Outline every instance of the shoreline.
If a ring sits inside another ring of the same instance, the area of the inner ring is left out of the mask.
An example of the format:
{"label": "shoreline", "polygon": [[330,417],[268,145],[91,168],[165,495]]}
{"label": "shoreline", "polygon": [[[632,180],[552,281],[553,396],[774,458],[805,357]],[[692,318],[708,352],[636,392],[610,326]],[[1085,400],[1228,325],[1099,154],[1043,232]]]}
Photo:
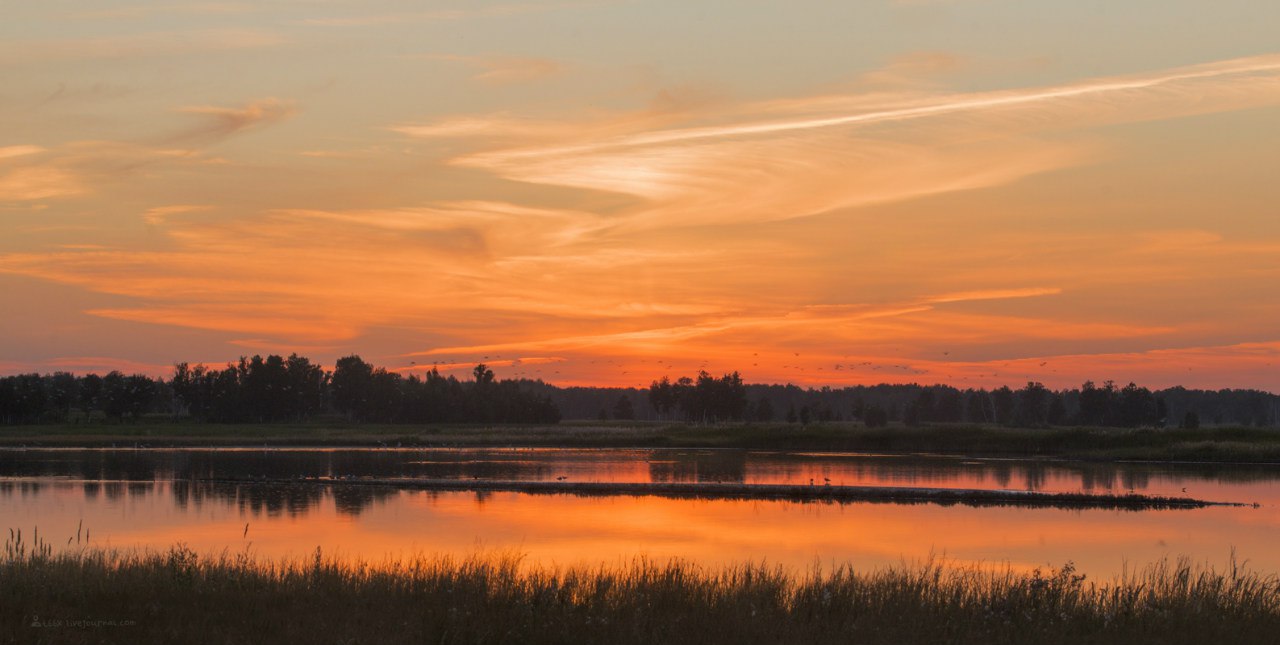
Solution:
{"label": "shoreline", "polygon": [[411,490],[487,493],[498,492],[549,495],[561,494],[588,497],[631,496],[679,499],[766,500],[846,504],[863,502],[902,504],[924,503],[981,507],[1000,506],[1133,510],[1194,509],[1214,506],[1247,507],[1254,504],[1135,494],[1118,495],[1068,492],[1060,493],[990,489],[971,489],[924,487],[721,483],[717,482],[594,482],[380,478],[340,479],[318,478],[210,478],[197,480],[204,483],[246,485],[303,485],[380,487]]}
{"label": "shoreline", "polygon": [[899,456],[930,456],[984,459],[1062,460],[1094,462],[1262,466],[1280,465],[1280,428],[1133,429],[1065,427],[1033,428],[957,425],[867,427],[855,424],[742,424],[711,426],[647,423],[565,423],[554,425],[436,425],[432,426],[353,424],[206,424],[144,421],[136,424],[98,425],[0,426],[0,448],[420,448],[713,449],[829,453],[849,452]]}

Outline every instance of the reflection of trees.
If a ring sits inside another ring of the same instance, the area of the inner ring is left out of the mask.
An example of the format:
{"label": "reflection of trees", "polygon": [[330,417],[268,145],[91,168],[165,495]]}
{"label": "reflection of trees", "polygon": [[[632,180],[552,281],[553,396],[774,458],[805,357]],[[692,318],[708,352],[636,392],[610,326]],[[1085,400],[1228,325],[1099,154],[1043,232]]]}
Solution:
{"label": "reflection of trees", "polygon": [[170,492],[176,506],[183,509],[193,505],[197,508],[206,503],[213,502],[236,506],[242,513],[275,516],[285,513],[293,517],[302,516],[318,507],[326,496],[332,496],[337,512],[348,515],[357,515],[370,505],[395,493],[395,489],[357,485],[329,484],[314,482],[282,483],[276,482],[213,482],[198,480],[181,480],[172,482]]}
{"label": "reflection of trees", "polygon": [[1089,491],[1100,489],[1104,489],[1108,490],[1113,489],[1116,475],[1115,468],[1084,467],[1079,469],[1082,490]]}
{"label": "reflection of trees", "polygon": [[1012,473],[1013,469],[1007,464],[1001,463],[996,465],[992,470],[992,474],[999,488],[1008,488],[1012,477]]}
{"label": "reflection of trees", "polygon": [[1031,491],[1036,491],[1044,489],[1048,473],[1048,469],[1040,463],[1033,462],[1024,467],[1024,473],[1025,489]]}
{"label": "reflection of trees", "polygon": [[650,480],[657,483],[678,482],[714,482],[741,483],[745,481],[747,466],[747,455],[745,451],[734,450],[730,451],[695,452],[680,452],[670,455],[670,459],[652,460],[648,463]]}
{"label": "reflection of trees", "polygon": [[83,499],[112,502],[168,493],[179,510],[208,501],[232,505],[247,513],[302,515],[332,495],[337,512],[354,516],[392,493],[393,489],[361,485],[358,480],[390,478],[548,480],[567,474],[574,481],[636,477],[636,467],[647,468],[649,480],[658,483],[738,483],[767,480],[801,482],[830,476],[832,484],[849,483],[847,477],[861,482],[934,487],[1017,487],[1032,490],[1146,490],[1161,486],[1187,486],[1204,481],[1228,483],[1277,482],[1275,469],[1224,465],[1160,464],[1014,460],[967,460],[951,457],[878,457],[746,452],[738,450],[649,450],[625,451],[481,449],[445,450],[297,450],[283,449],[219,450],[26,450],[0,451],[0,479],[0,496],[37,495],[52,476],[82,479]]}
{"label": "reflection of trees", "polygon": [[1150,481],[1150,472],[1143,469],[1125,469],[1122,473],[1122,481],[1125,487],[1130,490],[1139,490],[1148,488]]}
{"label": "reflection of trees", "polygon": [[198,480],[174,481],[170,489],[176,505],[185,509],[190,503],[198,507],[209,501],[215,501],[238,507],[242,513],[277,515],[287,511],[290,516],[300,516],[317,506],[324,496],[324,487],[313,484],[242,483],[211,482]]}
{"label": "reflection of trees", "polygon": [[107,500],[114,502],[118,501],[123,497],[124,489],[123,483],[118,481],[108,481],[103,483],[103,492]]}
{"label": "reflection of trees", "polygon": [[390,488],[370,486],[355,486],[333,485],[330,489],[337,512],[345,515],[356,516],[374,503],[385,499],[395,494],[398,490]]}
{"label": "reflection of trees", "polygon": [[4,481],[0,483],[0,493],[7,498],[16,494],[23,497],[39,494],[44,487],[43,483],[34,481]]}

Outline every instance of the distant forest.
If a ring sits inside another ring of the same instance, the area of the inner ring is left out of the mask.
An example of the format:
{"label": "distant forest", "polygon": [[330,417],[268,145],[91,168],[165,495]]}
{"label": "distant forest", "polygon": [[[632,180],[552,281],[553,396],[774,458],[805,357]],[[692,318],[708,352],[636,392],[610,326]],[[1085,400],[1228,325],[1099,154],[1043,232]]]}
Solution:
{"label": "distant forest", "polygon": [[1280,420],[1280,396],[1257,390],[1194,390],[1178,387],[1153,391],[1135,384],[1085,383],[1079,389],[1053,390],[1033,381],[1018,389],[959,389],[943,385],[882,385],[810,389],[789,385],[746,385],[737,372],[715,377],[703,371],[694,377],[660,378],[646,388],[559,387],[535,380],[498,380],[486,365],[477,365],[467,381],[432,370],[423,375],[405,376],[367,363],[358,356],[342,357],[329,372],[303,356],[243,358],[222,368],[178,364],[168,380],[112,372],[106,375],[30,374],[0,377],[0,424],[18,424],[133,421],[147,417],[219,423],[273,423],[337,417],[356,422],[395,423],[554,423],[564,419],[680,421],[698,423],[735,422],[855,422],[874,427],[890,424],[973,423],[1029,427],[1069,425],[1127,427],[1226,425],[1276,426]]}

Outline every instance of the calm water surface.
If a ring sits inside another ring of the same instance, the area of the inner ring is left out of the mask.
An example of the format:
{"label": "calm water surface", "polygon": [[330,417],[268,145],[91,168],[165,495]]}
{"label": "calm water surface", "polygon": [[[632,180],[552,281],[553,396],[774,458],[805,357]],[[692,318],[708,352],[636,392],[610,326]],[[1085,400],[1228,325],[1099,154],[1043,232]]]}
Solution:
{"label": "calm water surface", "polygon": [[[662,559],[680,557],[707,564],[762,560],[797,568],[844,563],[871,567],[941,556],[952,562],[1008,563],[1016,567],[1055,566],[1070,561],[1095,576],[1110,577],[1168,555],[1223,566],[1233,552],[1255,569],[1280,572],[1280,468],[1176,465],[1137,465],[715,450],[440,449],[0,449],[0,528],[34,529],[55,542],[66,541],[82,522],[95,546],[165,548],[180,541],[200,551],[249,551],[262,556],[306,556],[318,546],[330,554],[376,561],[388,557],[498,549],[523,553],[528,561],[549,564],[614,564],[642,555]],[[1072,510],[857,503],[847,504],[447,492],[404,491],[342,484],[342,478],[396,477],[641,482],[726,482],[905,486],[1186,495],[1209,500],[1257,503],[1260,507],[1154,511]],[[332,477],[335,484],[210,483],[209,479],[262,477]]]}

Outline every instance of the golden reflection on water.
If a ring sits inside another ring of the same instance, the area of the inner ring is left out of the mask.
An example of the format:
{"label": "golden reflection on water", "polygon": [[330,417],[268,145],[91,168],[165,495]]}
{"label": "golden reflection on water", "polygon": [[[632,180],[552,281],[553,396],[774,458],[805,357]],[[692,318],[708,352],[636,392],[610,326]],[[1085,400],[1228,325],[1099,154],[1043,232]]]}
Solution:
{"label": "golden reflection on water", "polygon": [[[319,451],[49,453],[0,453],[0,528],[38,529],[57,546],[84,524],[95,547],[163,549],[180,542],[202,552],[307,557],[318,547],[330,555],[371,561],[422,554],[464,555],[479,550],[517,551],[533,564],[615,564],[641,555],[662,560],[677,557],[711,565],[760,560],[796,569],[844,564],[869,568],[939,557],[955,563],[977,562],[1027,568],[1074,562],[1081,571],[1105,579],[1163,557],[1183,556],[1222,567],[1233,552],[1258,570],[1280,572],[1280,553],[1273,546],[1280,524],[1280,474],[1267,470],[1033,464],[1029,462],[914,461],[895,458],[684,453],[673,451],[414,451],[401,454]],[[1262,506],[1153,511],[1077,510],[856,503],[846,505],[814,503],[412,491],[337,484],[212,483],[201,479],[227,473],[248,479],[286,462],[291,472],[334,475],[391,472],[401,475],[551,479],[561,476],[579,481],[729,481],[832,484],[1136,492],[1258,503]]]}
{"label": "golden reflection on water", "polygon": [[800,569],[846,563],[864,568],[935,557],[954,562],[1008,563],[1019,569],[1074,561],[1082,571],[1106,577],[1165,556],[1184,556],[1223,565],[1233,549],[1253,566],[1268,571],[1280,570],[1273,539],[1280,524],[1273,509],[1221,508],[1157,511],[1072,510],[881,504],[811,504],[765,501],[675,500],[650,497],[593,498],[505,493],[486,494],[395,491],[352,514],[327,493],[305,512],[254,510],[229,500],[213,498],[181,508],[173,503],[169,483],[159,483],[113,498],[88,499],[81,484],[64,483],[42,487],[38,493],[0,496],[7,524],[18,527],[39,526],[42,534],[55,542],[74,535],[79,521],[89,528],[93,546],[161,548],[180,542],[205,553],[249,551],[260,556],[306,556],[319,546],[325,553],[374,561],[417,554],[463,554],[486,549],[516,550],[531,562],[560,565],[614,563],[642,555],[663,560],[678,557],[709,564],[760,560]]}

